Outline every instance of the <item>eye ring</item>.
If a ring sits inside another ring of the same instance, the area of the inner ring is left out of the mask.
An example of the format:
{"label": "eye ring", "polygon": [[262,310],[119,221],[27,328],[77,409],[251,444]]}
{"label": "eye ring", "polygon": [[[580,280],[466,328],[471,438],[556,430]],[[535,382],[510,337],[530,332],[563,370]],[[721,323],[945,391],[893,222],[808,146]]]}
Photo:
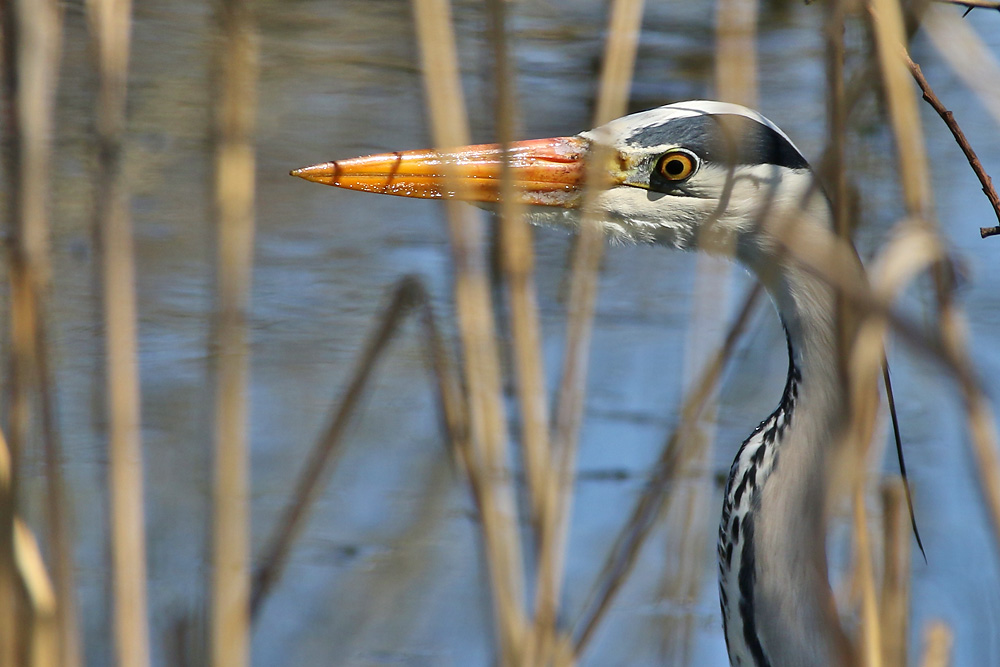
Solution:
{"label": "eye ring", "polygon": [[675,182],[681,181],[690,177],[697,169],[699,165],[699,160],[694,154],[682,149],[676,149],[668,152],[659,158],[656,167],[657,174],[668,181]]}

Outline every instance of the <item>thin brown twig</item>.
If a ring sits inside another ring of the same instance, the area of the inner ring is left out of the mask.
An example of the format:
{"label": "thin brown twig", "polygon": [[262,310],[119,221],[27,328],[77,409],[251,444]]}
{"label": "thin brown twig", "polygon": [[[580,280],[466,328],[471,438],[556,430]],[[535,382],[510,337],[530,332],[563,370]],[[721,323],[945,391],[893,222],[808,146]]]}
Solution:
{"label": "thin brown twig", "polygon": [[[907,65],[911,73],[921,90],[923,99],[931,105],[948,127],[980,182],[984,193],[989,200],[999,221],[1000,219],[1000,199],[993,185],[991,177],[987,174],[978,157],[955,118],[952,111],[948,110],[936,95],[923,74],[920,66],[913,61],[908,54],[904,52]],[[980,231],[983,238],[993,235],[1000,234],[1000,227],[981,227]]]}

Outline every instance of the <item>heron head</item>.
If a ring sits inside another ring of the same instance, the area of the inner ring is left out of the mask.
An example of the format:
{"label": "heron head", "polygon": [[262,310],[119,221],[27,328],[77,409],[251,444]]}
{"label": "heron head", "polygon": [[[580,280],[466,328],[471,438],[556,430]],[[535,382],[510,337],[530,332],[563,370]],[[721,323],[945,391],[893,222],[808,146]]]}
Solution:
{"label": "heron head", "polygon": [[529,206],[529,219],[539,224],[578,225],[586,206],[612,238],[710,250],[726,247],[740,255],[755,254],[768,235],[760,232],[768,220],[797,217],[788,213],[816,206],[815,183],[805,159],[788,137],[761,114],[738,105],[703,100],[673,104],[626,116],[575,136],[513,142],[506,152],[498,145],[475,145],[443,151],[404,151],[329,162],[295,170],[292,174],[313,181],[346,188],[411,197],[463,199],[489,206],[501,200],[503,165],[508,165],[515,198]]}

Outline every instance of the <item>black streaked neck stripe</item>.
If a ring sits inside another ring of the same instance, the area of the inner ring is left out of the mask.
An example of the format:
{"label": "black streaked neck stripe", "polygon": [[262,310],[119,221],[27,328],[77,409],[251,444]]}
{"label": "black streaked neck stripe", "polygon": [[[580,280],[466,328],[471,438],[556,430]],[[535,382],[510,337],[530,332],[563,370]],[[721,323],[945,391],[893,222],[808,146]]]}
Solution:
{"label": "black streaked neck stripe", "polygon": [[[730,526],[731,535],[720,527],[720,574],[724,564],[728,571],[737,534],[741,536],[742,542],[737,580],[739,595],[737,607],[742,628],[743,641],[753,660],[753,667],[772,667],[759,639],[756,622],[755,595],[756,572],[755,551],[755,524],[753,510],[744,514],[742,524],[735,528],[729,524],[734,502],[738,506],[743,493],[757,493],[764,483],[764,479],[757,480],[756,471],[767,448],[773,447],[791,423],[799,386],[802,376],[795,359],[795,353],[787,327],[783,322],[789,359],[789,367],[785,386],[779,406],[767,419],[761,422],[753,432],[742,444],[732,467],[726,487],[722,523],[723,527]],[[733,489],[739,462],[746,448],[759,435],[762,441],[752,456],[752,465],[745,471],[739,484]],[[720,586],[724,629],[728,650],[729,646],[729,629],[726,620],[726,609],[730,602]],[[779,455],[775,449],[773,466],[777,466]],[[727,543],[725,550],[721,549],[723,541]]]}

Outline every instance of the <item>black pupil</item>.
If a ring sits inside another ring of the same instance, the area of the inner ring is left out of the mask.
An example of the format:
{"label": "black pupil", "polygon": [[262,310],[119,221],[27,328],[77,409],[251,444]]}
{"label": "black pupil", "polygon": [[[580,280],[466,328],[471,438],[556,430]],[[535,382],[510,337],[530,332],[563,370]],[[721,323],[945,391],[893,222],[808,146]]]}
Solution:
{"label": "black pupil", "polygon": [[686,165],[684,161],[674,157],[666,162],[665,169],[668,175],[676,177],[681,174],[685,169]]}

